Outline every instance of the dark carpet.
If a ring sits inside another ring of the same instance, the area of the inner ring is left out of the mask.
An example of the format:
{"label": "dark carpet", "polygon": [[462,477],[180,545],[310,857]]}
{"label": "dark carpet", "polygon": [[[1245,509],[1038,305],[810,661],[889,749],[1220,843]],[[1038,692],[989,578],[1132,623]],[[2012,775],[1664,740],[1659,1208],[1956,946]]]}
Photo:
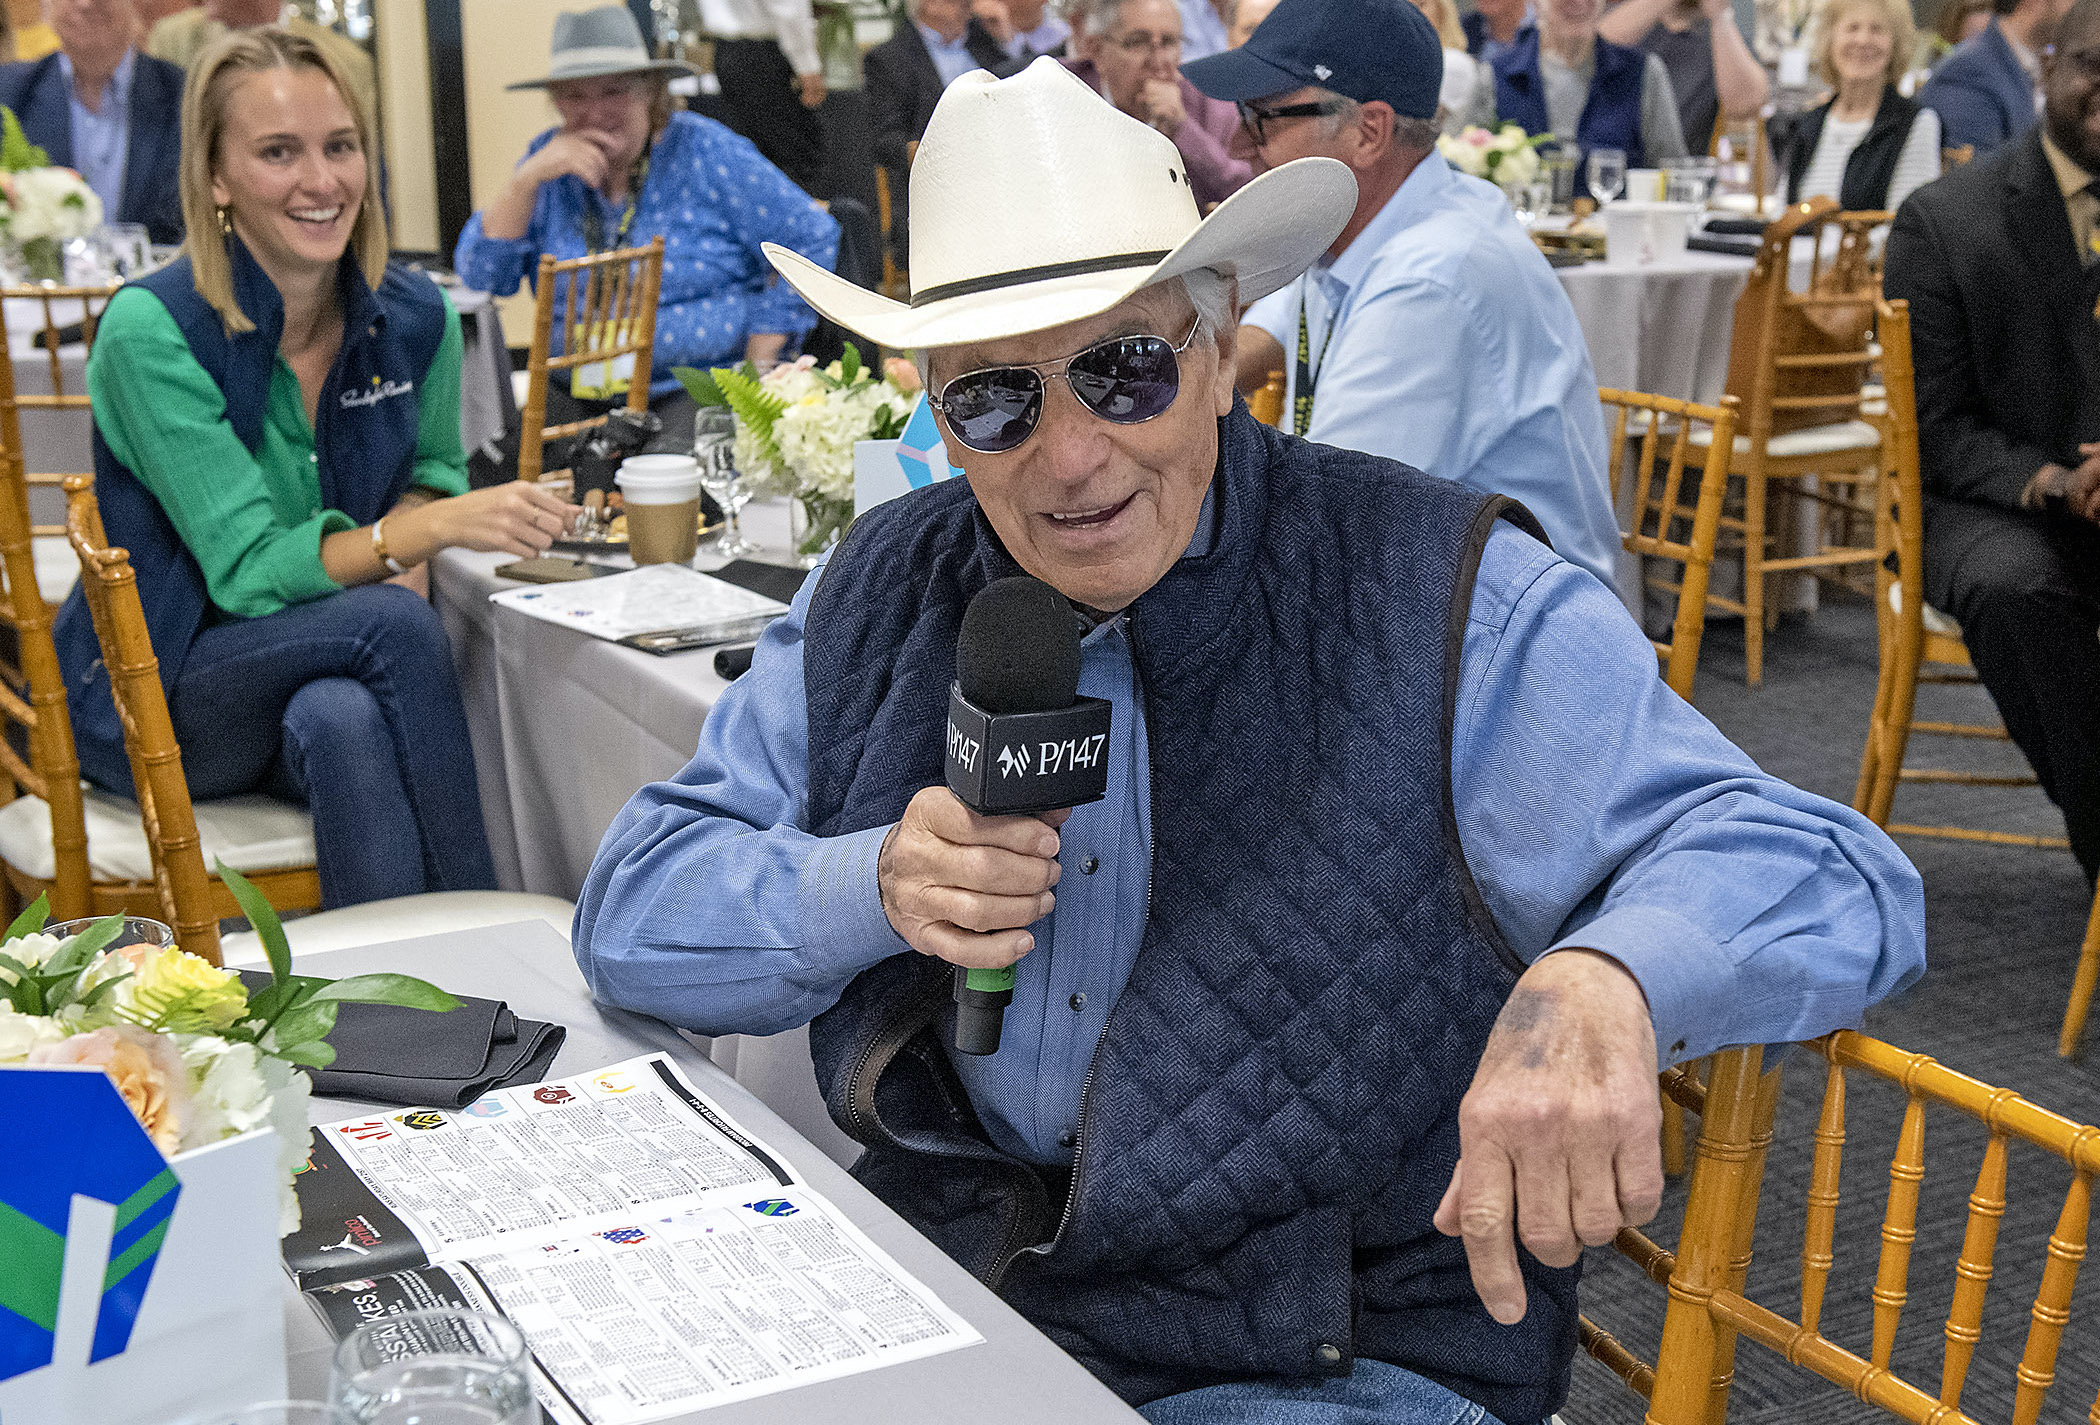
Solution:
{"label": "dark carpet", "polygon": [[[1912,838],[1900,842],[1925,879],[1929,971],[1918,985],[1869,1014],[1865,1031],[2086,1124],[2100,1122],[2100,1046],[2071,1063],[2056,1057],[2056,1039],[2091,897],[2069,853]],[[1849,805],[1876,683],[1876,642],[1871,608],[1864,600],[1826,592],[1818,614],[1788,620],[1767,639],[1763,688],[1744,687],[1740,626],[1711,624],[1702,653],[1696,701],[1701,710],[1770,772]],[[2070,1176],[2060,1160],[2016,1143],[1982,1339],[1969,1370],[1962,1409],[1982,1422],[2009,1420],[2032,1301]],[[1927,1112],[1926,1170],[1905,1308],[1891,1367],[1930,1394],[1938,1394],[1954,1270],[1986,1134],[1977,1122],[1950,1110]],[[1821,1330],[1845,1349],[1867,1356],[1882,1217],[1905,1096],[1893,1084],[1848,1074],[1848,1130],[1835,1256]],[[1822,1059],[1797,1053],[1787,1060],[1784,1095],[1767,1170],[1746,1296],[1790,1318],[1799,1314],[1801,1237],[1814,1129],[1826,1078]],[[1737,1425],[1885,1421],[1891,1418],[1757,1345],[1740,1345],[1730,1418]],[[1895,818],[2062,835],[2062,820],[2037,790],[1907,787],[1898,792]],[[1589,1252],[1581,1295],[1583,1311],[1652,1363],[1664,1313],[1664,1293],[1611,1250]],[[2100,1385],[2100,1266],[2082,1277],[2042,1421],[2085,1421]],[[1597,1363],[1578,1355],[1566,1422],[1640,1421],[1643,1403]],[[2025,772],[2011,747],[1929,738],[1913,741],[1911,764]],[[1995,711],[1980,688],[1921,688],[1919,718],[1994,723]],[[1674,1246],[1686,1184],[1674,1181],[1650,1236]]]}

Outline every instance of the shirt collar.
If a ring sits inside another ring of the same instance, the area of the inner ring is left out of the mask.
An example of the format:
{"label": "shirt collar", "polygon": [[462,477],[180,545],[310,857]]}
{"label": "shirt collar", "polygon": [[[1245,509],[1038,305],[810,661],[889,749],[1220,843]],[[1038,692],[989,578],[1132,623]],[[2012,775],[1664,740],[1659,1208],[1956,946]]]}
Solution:
{"label": "shirt collar", "polygon": [[2045,155],[2063,196],[2066,200],[2084,190],[2095,181],[2096,176],[2083,168],[2060,149],[2044,129],[2040,136]]}
{"label": "shirt collar", "polygon": [[1324,259],[1311,270],[1313,278],[1329,288],[1337,284],[1346,292],[1359,282],[1373,259],[1397,234],[1428,217],[1443,204],[1454,181],[1454,174],[1440,154],[1432,151],[1423,158],[1372,220],[1330,264]]}
{"label": "shirt collar", "polygon": [[945,39],[936,31],[922,23],[914,21],[923,41],[931,51],[958,52],[966,49],[969,37],[967,28],[952,42]]}
{"label": "shirt collar", "polygon": [[[127,49],[105,86],[102,97],[110,102],[117,114],[126,113],[137,52],[136,47]],[[57,55],[70,102],[78,105],[80,101],[74,86],[74,69],[69,55],[60,49]],[[98,105],[96,112],[99,116],[107,116],[108,110]]]}
{"label": "shirt collar", "polygon": [[1043,20],[1034,29],[1017,36],[1033,51],[1038,54],[1048,53],[1069,38],[1071,33],[1069,25],[1057,15],[1046,10]]}
{"label": "shirt collar", "polygon": [[2017,40],[1993,19],[1993,23],[2013,56],[2030,77],[2039,80],[2040,62],[2038,55],[2030,48]]}

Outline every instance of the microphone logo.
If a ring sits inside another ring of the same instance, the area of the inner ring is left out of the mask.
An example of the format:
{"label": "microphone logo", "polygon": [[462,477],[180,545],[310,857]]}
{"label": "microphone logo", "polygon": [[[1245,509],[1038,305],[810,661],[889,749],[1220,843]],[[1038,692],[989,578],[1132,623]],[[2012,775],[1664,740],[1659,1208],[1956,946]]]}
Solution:
{"label": "microphone logo", "polygon": [[1024,743],[1018,749],[1011,746],[1002,747],[998,759],[1002,776],[1008,778],[1018,775],[1026,775],[1029,768],[1029,755],[1027,747]]}

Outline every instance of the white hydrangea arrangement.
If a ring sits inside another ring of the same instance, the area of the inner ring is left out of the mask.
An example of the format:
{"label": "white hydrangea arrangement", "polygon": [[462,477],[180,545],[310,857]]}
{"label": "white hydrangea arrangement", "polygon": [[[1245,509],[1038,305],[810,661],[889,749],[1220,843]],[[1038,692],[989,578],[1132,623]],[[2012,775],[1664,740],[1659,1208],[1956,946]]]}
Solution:
{"label": "white hydrangea arrangement", "polygon": [[112,916],[69,938],[45,933],[48,904],[42,896],[9,927],[0,948],[0,1065],[84,1065],[103,1068],[162,1154],[171,1156],[264,1127],[278,1134],[280,1236],[299,1227],[299,1207],[292,1183],[309,1154],[308,1107],[311,1081],[294,1066],[326,1067],[335,1057],[327,1042],[340,1002],[372,1002],[446,1011],[458,1007],[451,995],[413,977],[380,973],[331,981],[291,975],[283,932],[267,901],[238,873],[218,868],[257,930],[268,955],[273,982],[251,997],[239,976],[177,948],[106,947],[123,930],[124,918]]}
{"label": "white hydrangea arrangement", "polygon": [[1462,172],[1491,181],[1508,193],[1517,193],[1537,177],[1541,164],[1537,146],[1555,137],[1551,134],[1529,135],[1516,123],[1506,123],[1493,133],[1478,126],[1468,126],[1455,135],[1440,136],[1437,150],[1450,163]]}
{"label": "white hydrangea arrangement", "polygon": [[14,114],[0,106],[0,233],[17,252],[28,275],[35,280],[63,280],[62,242],[92,234],[103,222],[103,204],[79,173],[70,168],[51,165],[44,150],[28,142]]}
{"label": "white hydrangea arrangement", "polygon": [[699,405],[728,407],[736,419],[732,458],[754,494],[791,496],[802,502],[809,520],[799,552],[812,557],[840,538],[853,517],[853,447],[859,441],[897,438],[916,403],[919,384],[910,362],[892,359],[879,373],[863,364],[857,348],[848,343],[841,359],[820,368],[809,355],[761,374],[751,364],[702,372],[687,367],[673,370]]}

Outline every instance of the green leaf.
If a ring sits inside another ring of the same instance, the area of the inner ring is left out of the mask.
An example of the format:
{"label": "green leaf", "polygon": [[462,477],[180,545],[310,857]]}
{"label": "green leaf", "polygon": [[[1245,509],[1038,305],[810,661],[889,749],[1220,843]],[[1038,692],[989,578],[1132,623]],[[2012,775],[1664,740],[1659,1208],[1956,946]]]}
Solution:
{"label": "green leaf", "polygon": [[427,982],[410,976],[390,973],[375,973],[348,977],[322,986],[313,996],[313,1002],[353,1002],[382,1004],[441,1012],[457,1009],[461,1004],[454,996]]}
{"label": "green leaf", "polygon": [[324,1040],[316,1040],[280,1048],[274,1052],[276,1057],[291,1063],[316,1068],[325,1068],[332,1064],[336,1057],[336,1050]]}
{"label": "green leaf", "polygon": [[747,374],[747,361],[742,368],[716,368],[712,373],[730,408],[757,446],[761,457],[776,467],[784,466],[785,462],[773,435],[774,424],[787,408],[787,403],[777,395],[762,388],[753,367]]}
{"label": "green leaf", "polygon": [[708,372],[689,367],[673,367],[671,374],[680,382],[696,405],[703,407],[723,407],[729,404],[713,378]]}
{"label": "green leaf", "polygon": [[850,385],[857,379],[863,368],[862,358],[856,345],[850,342],[845,342],[841,362],[842,375],[846,383]]}
{"label": "green leaf", "polygon": [[266,898],[242,875],[219,860],[215,862],[215,872],[229,888],[263,944],[274,981],[282,983],[290,975],[290,953],[279,917]]}
{"label": "green leaf", "polygon": [[293,975],[282,981],[276,981],[250,997],[249,1006],[251,1014],[262,1021],[265,1027],[279,1014],[309,1000],[317,990],[329,982],[322,978]]}
{"label": "green leaf", "polygon": [[46,151],[30,142],[13,111],[0,106],[0,169],[10,173],[49,166],[49,159]]}
{"label": "green leaf", "polygon": [[281,1015],[272,1027],[278,1049],[271,1051],[283,1056],[286,1049],[325,1039],[334,1028],[338,1007],[335,1003],[310,1003],[295,1008]]}
{"label": "green leaf", "polygon": [[94,1009],[118,985],[127,980],[133,978],[133,972],[127,971],[97,985],[79,1002],[83,1008]]}
{"label": "green leaf", "polygon": [[[67,948],[67,952],[78,968],[83,968],[125,930],[125,916],[113,915],[97,921],[85,931],[76,936]],[[54,955],[53,962],[60,958]]]}
{"label": "green leaf", "polygon": [[[38,897],[13,920],[0,941],[11,941],[28,934],[41,933],[49,919],[48,895],[40,893]],[[0,114],[6,113],[5,108],[0,108]]]}

